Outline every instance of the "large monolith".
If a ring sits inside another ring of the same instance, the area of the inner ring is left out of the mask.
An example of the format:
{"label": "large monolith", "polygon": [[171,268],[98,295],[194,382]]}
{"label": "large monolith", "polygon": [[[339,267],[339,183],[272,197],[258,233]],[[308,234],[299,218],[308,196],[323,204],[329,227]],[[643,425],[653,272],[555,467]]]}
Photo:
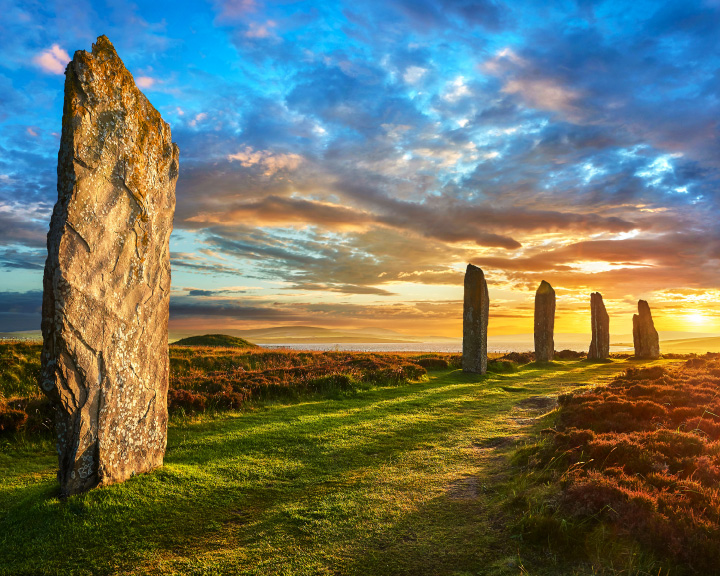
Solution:
{"label": "large monolith", "polygon": [[64,496],[84,491],[97,485],[115,483],[162,465],[166,444],[168,374],[168,318],[170,287],[169,241],[173,222],[179,150],[171,140],[171,129],[137,87],[109,40],[101,35],[90,53],[78,50],[66,70],[64,106],[58,164],[58,195],[47,239],[48,255],[45,266],[42,322],[43,344],[41,386],[55,406],[60,492]]}
{"label": "large monolith", "polygon": [[590,347],[588,354],[588,359],[601,360],[609,358],[610,346],[609,323],[609,317],[604,304],[601,293],[591,293],[591,321],[592,337]]}
{"label": "large monolith", "polygon": [[487,331],[489,311],[489,300],[487,284],[482,270],[472,264],[468,264],[465,275],[464,286],[463,335],[463,348],[462,363],[463,371],[473,373],[484,374],[487,369]]}
{"label": "large monolith", "polygon": [[638,305],[638,314],[633,316],[633,338],[636,358],[645,359],[658,359],[660,356],[659,337],[655,328],[648,302],[643,300],[639,300]]}
{"label": "large monolith", "polygon": [[556,302],[555,292],[549,283],[543,280],[537,290],[535,298],[534,328],[535,358],[536,362],[551,362],[554,358],[554,325]]}

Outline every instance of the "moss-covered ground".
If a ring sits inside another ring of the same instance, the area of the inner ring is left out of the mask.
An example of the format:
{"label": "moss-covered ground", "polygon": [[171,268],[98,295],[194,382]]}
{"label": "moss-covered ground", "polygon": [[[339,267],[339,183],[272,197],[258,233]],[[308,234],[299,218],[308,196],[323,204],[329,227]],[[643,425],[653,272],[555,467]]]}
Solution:
{"label": "moss-covered ground", "polygon": [[553,409],[553,397],[576,387],[602,385],[630,366],[671,363],[665,360],[643,363],[625,359],[602,363],[573,360],[540,367],[531,364],[509,373],[474,377],[452,369],[430,371],[426,382],[368,389],[347,396],[260,404],[242,411],[172,420],[164,468],[60,502],[55,477],[56,460],[49,438],[21,437],[0,444],[0,575],[21,574],[364,574],[452,575],[489,574],[596,574],[600,571],[582,559],[549,558],[540,548],[525,543],[512,532],[515,519],[505,503],[518,495],[510,455],[537,426],[536,417]]}

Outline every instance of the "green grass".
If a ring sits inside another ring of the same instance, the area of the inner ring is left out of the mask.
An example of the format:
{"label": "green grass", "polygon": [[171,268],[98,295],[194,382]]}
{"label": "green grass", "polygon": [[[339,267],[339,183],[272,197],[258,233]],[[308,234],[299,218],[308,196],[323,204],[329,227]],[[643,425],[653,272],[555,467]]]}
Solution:
{"label": "green grass", "polygon": [[37,383],[40,372],[40,361],[41,345],[36,342],[11,341],[0,343],[0,403],[4,400],[17,397],[24,397],[28,398],[39,397],[41,393]]}
{"label": "green grass", "polygon": [[417,575],[522,574],[595,574],[594,568],[580,561],[549,558],[509,534],[505,503],[514,489],[509,453],[525,438],[545,403],[534,397],[554,395],[578,386],[603,384],[636,361],[616,361],[606,364],[566,361],[483,377],[466,375],[456,369],[430,372],[428,382],[367,390],[350,397],[262,405],[250,411],[172,422],[164,468],[60,502],[56,497],[55,458],[46,439],[7,443],[0,447],[0,574],[410,574]]}
{"label": "green grass", "polygon": [[237,348],[257,348],[258,346],[244,339],[227,335],[219,334],[206,334],[208,335],[195,336],[184,338],[173,343],[171,346],[189,346],[212,347]]}

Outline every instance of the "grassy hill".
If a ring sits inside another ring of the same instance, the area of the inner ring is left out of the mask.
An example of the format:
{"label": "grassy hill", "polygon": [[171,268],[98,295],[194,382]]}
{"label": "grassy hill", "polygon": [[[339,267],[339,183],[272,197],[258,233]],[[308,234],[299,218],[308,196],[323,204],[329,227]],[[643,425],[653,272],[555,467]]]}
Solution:
{"label": "grassy hill", "polygon": [[609,549],[604,565],[589,564],[581,549],[567,558],[524,541],[514,530],[515,515],[508,515],[507,502],[522,509],[524,487],[517,484],[518,473],[510,454],[528,441],[537,417],[553,409],[558,393],[604,384],[628,367],[672,364],[666,360],[651,362],[617,360],[604,364],[562,360],[542,368],[530,363],[512,372],[475,377],[450,368],[430,372],[426,380],[359,390],[349,395],[329,397],[314,396],[255,405],[251,410],[171,419],[165,467],[120,484],[90,491],[62,502],[57,499],[56,460],[51,439],[22,438],[0,442],[0,574],[311,574],[436,575],[533,573],[539,575],[642,574],[659,574],[652,558],[644,558],[643,571],[623,571],[623,549]]}
{"label": "grassy hill", "polygon": [[232,336],[221,334],[206,334],[208,335],[186,337],[173,343],[170,346],[191,346],[214,347],[239,348],[258,348],[258,346],[244,339]]}

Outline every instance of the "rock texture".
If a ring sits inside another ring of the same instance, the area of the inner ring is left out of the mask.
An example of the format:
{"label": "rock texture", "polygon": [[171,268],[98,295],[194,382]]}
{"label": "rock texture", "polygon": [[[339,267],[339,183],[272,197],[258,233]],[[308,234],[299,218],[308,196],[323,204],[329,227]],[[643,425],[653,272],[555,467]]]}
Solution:
{"label": "rock texture", "polygon": [[483,271],[472,264],[468,264],[466,271],[464,283],[463,343],[462,367],[465,372],[484,374],[487,369],[487,331],[489,311],[489,301],[487,285]]}
{"label": "rock texture", "polygon": [[536,293],[535,300],[534,326],[535,358],[536,362],[548,362],[554,360],[554,323],[556,303],[556,299],[555,292],[549,283],[543,280],[540,285]]}
{"label": "rock texture", "polygon": [[168,373],[168,312],[170,288],[169,242],[174,212],[179,149],[171,140],[170,127],[139,90],[108,39],[102,35],[93,46],[92,53],[77,51],[66,69],[65,95],[58,165],[58,195],[47,239],[48,253],[44,275],[43,317],[42,388],[55,406],[61,495],[71,495],[101,484],[115,483],[162,465],[166,445]]}
{"label": "rock texture", "polygon": [[635,357],[643,359],[658,359],[660,356],[659,337],[654,325],[649,305],[647,301],[641,300],[638,303],[638,314],[633,316],[633,338],[635,350]]}
{"label": "rock texture", "polygon": [[591,293],[591,319],[592,337],[590,347],[588,354],[588,359],[600,360],[609,358],[610,348],[609,321],[609,317],[604,304],[601,293]]}

